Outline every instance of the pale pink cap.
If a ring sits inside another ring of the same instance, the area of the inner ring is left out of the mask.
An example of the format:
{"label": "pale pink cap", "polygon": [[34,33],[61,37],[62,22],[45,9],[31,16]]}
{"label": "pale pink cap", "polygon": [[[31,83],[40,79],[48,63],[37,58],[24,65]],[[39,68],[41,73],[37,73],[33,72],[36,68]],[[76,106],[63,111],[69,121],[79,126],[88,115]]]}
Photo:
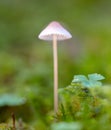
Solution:
{"label": "pale pink cap", "polygon": [[57,36],[57,40],[63,40],[72,38],[72,36],[67,30],[63,28],[61,24],[55,21],[51,22],[39,35],[38,38],[44,40],[50,40],[48,41],[53,40],[53,36],[56,35]]}

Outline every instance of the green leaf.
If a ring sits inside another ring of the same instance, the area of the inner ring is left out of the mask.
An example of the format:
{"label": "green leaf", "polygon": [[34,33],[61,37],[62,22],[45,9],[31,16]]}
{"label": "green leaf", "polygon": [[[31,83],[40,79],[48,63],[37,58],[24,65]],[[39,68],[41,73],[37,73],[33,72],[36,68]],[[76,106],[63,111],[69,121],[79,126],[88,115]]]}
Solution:
{"label": "green leaf", "polygon": [[82,86],[87,87],[101,86],[103,84],[98,80],[102,80],[105,79],[104,76],[100,75],[101,74],[93,73],[95,74],[90,74],[89,73],[88,78],[86,76],[82,75],[78,75],[74,76],[74,80],[73,78],[72,83],[81,83]]}
{"label": "green leaf", "polygon": [[1,95],[0,98],[0,106],[16,106],[24,104],[26,101],[26,99],[25,98],[14,95],[10,94],[3,94],[5,95]]}
{"label": "green leaf", "polygon": [[91,82],[89,82],[88,80],[86,81],[81,82],[82,86],[89,87],[91,86]]}
{"label": "green leaf", "polygon": [[88,76],[89,80],[93,80],[97,81],[98,80],[102,80],[106,78],[100,74],[95,73],[93,74],[89,74]]}
{"label": "green leaf", "polygon": [[61,123],[56,123],[52,125],[51,130],[80,130],[81,128],[81,124],[77,122],[69,122],[71,123],[63,122],[59,122]]}
{"label": "green leaf", "polygon": [[82,75],[75,75],[73,80],[71,81],[73,82],[77,83],[75,82],[80,82],[87,81],[87,80],[86,76]]}

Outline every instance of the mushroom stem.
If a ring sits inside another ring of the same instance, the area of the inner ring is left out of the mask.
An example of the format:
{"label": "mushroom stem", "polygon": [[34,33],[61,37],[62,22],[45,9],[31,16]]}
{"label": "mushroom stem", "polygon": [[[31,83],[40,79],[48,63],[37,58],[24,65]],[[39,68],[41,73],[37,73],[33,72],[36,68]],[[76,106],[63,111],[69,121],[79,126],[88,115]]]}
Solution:
{"label": "mushroom stem", "polygon": [[54,69],[54,110],[56,114],[58,110],[58,63],[57,50],[57,36],[55,35],[53,35],[53,55]]}

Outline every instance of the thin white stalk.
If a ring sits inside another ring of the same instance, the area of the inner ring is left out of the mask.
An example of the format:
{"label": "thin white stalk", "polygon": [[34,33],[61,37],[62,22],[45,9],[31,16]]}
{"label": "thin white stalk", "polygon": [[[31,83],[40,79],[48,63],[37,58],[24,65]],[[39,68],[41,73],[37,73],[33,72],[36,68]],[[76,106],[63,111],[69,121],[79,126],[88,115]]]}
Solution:
{"label": "thin white stalk", "polygon": [[53,55],[54,69],[54,110],[56,114],[58,110],[58,63],[57,50],[57,37],[55,34],[53,37]]}

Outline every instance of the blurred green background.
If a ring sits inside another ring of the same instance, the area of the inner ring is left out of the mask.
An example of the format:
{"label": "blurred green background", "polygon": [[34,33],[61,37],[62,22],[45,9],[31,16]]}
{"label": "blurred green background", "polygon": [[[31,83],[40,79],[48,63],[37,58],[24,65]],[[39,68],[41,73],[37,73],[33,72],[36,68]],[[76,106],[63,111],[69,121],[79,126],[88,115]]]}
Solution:
{"label": "blurred green background", "polygon": [[[64,87],[68,85],[72,79],[74,75],[78,74],[99,73],[105,76],[106,78],[104,82],[109,84],[111,81],[111,42],[111,0],[48,0],[0,0],[0,94],[8,93],[20,95],[25,96],[27,100],[31,103],[37,111],[37,115],[41,115],[48,112],[53,109],[53,71],[52,42],[42,41],[37,38],[39,34],[45,26],[46,26],[52,21],[58,21],[65,27],[69,30],[73,37],[72,39],[66,41],[62,41],[58,46],[59,72],[59,87]],[[32,106],[30,109],[33,110]]]}

